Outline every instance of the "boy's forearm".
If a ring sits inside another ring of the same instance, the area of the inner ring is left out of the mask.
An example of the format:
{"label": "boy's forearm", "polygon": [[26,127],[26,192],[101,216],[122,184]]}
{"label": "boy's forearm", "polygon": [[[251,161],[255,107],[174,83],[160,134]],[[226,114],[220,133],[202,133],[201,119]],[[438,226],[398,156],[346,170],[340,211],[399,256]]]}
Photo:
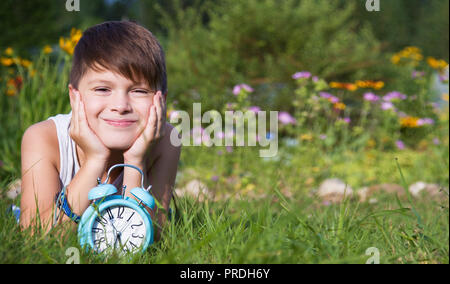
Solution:
{"label": "boy's forearm", "polygon": [[106,163],[97,161],[87,161],[80,169],[67,187],[66,191],[67,193],[67,199],[71,208],[72,212],[80,216],[83,214],[90,204],[90,200],[88,200],[88,194],[91,189],[97,185],[97,178],[101,178],[106,167]]}

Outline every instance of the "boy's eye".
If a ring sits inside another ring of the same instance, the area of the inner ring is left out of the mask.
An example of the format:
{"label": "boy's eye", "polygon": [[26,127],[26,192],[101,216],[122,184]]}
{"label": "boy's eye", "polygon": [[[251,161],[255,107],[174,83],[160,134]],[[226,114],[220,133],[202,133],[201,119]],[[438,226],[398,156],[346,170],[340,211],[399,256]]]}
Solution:
{"label": "boy's eye", "polygon": [[95,91],[98,92],[108,92],[109,90],[105,88],[96,88]]}
{"label": "boy's eye", "polygon": [[143,95],[145,95],[149,93],[147,90],[137,89],[132,91],[133,93],[137,93]]}

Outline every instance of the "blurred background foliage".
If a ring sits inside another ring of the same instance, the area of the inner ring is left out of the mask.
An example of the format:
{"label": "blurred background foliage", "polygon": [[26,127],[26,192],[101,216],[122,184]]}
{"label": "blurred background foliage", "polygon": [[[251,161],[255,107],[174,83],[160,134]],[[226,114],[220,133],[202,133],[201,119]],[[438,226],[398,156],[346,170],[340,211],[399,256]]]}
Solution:
{"label": "blurred background foliage", "polygon": [[366,12],[364,0],[347,1],[309,0],[220,0],[129,0],[93,0],[80,2],[80,12],[69,12],[65,10],[66,0],[19,1],[5,0],[0,2],[0,49],[12,47],[16,53],[25,57],[35,54],[46,44],[55,45],[61,35],[68,34],[72,26],[82,29],[107,20],[131,19],[149,28],[160,40],[166,50],[170,97],[179,103],[178,108],[189,109],[192,101],[201,101],[204,107],[218,109],[223,106],[233,86],[244,81],[256,87],[251,102],[264,108],[292,110],[291,96],[296,86],[289,76],[298,70],[307,70],[329,81],[349,81],[366,78],[385,81],[390,87],[400,89],[397,72],[393,66],[382,64],[390,54],[411,45],[421,48],[425,56],[431,55],[448,61],[449,39],[448,0],[409,0],[381,1],[381,12]]}

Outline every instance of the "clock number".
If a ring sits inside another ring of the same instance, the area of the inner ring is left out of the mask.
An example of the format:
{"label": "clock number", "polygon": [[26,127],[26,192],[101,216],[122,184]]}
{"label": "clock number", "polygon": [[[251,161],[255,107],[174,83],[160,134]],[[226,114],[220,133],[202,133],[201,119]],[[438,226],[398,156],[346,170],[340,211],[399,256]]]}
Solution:
{"label": "clock number", "polygon": [[98,216],[97,218],[96,216],[96,221],[104,226],[109,222],[102,216]]}
{"label": "clock number", "polygon": [[125,210],[126,209],[122,206],[120,206],[118,207],[118,211],[117,218],[119,219],[123,219],[123,214]]}
{"label": "clock number", "polygon": [[114,219],[114,217],[112,213],[110,208],[107,208],[106,211],[108,215],[109,219],[110,220]]}
{"label": "clock number", "polygon": [[138,238],[142,239],[146,236],[143,235],[140,235],[132,234],[133,239],[134,238]]}
{"label": "clock number", "polygon": [[135,224],[131,225],[131,229],[134,230],[134,227],[138,227],[144,224],[143,223],[141,220],[140,224]]}
{"label": "clock number", "polygon": [[135,249],[139,248],[135,245],[137,244],[132,243],[134,242],[129,241],[130,245]]}
{"label": "clock number", "polygon": [[133,216],[135,213],[134,211],[127,220],[128,223],[129,221]]}
{"label": "clock number", "polygon": [[99,247],[102,242],[106,242],[105,238],[103,236],[102,238],[95,240],[94,243],[95,246]]}
{"label": "clock number", "polygon": [[98,233],[103,232],[103,229],[99,228],[92,228],[92,233]]}

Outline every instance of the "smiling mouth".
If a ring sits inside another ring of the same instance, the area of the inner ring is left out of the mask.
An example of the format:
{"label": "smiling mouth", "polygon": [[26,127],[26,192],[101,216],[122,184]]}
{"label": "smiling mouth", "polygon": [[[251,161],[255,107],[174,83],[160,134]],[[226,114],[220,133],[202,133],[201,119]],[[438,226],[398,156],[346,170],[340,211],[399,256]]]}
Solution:
{"label": "smiling mouth", "polygon": [[105,122],[110,125],[115,127],[119,127],[123,128],[124,127],[128,127],[136,122],[137,121],[129,120],[112,120],[104,119]]}

